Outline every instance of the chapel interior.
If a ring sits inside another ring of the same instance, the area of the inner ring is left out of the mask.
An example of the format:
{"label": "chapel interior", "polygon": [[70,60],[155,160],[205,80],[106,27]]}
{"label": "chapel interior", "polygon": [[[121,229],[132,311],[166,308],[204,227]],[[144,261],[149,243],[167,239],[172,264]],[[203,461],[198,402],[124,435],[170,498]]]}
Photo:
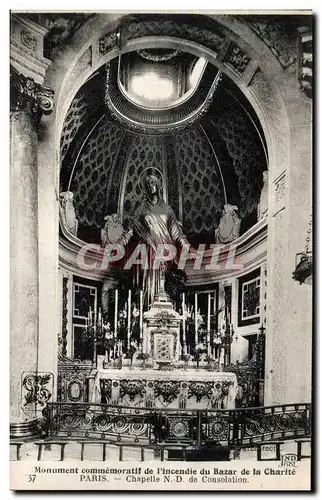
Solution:
{"label": "chapel interior", "polygon": [[[12,459],[65,460],[203,460],[206,448],[210,460],[273,459],[283,451],[294,452],[300,459],[309,456],[311,407],[312,182],[311,153],[312,63],[312,19],[310,15],[246,16],[196,14],[17,13],[11,15],[11,162],[12,216],[18,230],[11,237],[11,252],[17,263],[12,269],[11,366],[10,438]],[[274,457],[262,455],[264,444],[270,444]],[[160,243],[167,249],[158,258]]]}

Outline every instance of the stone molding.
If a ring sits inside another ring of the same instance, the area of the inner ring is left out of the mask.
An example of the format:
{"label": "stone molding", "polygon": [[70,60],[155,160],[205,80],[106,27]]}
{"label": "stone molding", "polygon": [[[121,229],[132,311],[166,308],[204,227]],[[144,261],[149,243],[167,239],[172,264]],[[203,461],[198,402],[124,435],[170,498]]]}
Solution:
{"label": "stone molding", "polygon": [[22,72],[25,76],[34,79],[39,84],[43,84],[47,70],[51,63],[49,59],[45,58],[43,54],[44,46],[44,38],[48,31],[47,29],[28,19],[19,15],[11,15],[11,31],[10,54],[11,63],[15,66],[17,71]]}

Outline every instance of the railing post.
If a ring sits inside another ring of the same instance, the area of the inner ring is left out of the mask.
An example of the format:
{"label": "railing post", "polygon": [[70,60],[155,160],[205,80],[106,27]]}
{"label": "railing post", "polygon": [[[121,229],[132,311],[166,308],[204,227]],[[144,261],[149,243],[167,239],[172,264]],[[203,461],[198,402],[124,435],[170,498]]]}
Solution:
{"label": "railing post", "polygon": [[239,412],[235,411],[236,410],[231,410],[232,424],[232,442],[228,444],[232,444],[236,445],[239,444],[240,439],[239,438],[239,432],[240,424],[238,416],[239,418]]}
{"label": "railing post", "polygon": [[200,447],[201,445],[201,419],[202,413],[199,409],[197,412],[197,446]]}

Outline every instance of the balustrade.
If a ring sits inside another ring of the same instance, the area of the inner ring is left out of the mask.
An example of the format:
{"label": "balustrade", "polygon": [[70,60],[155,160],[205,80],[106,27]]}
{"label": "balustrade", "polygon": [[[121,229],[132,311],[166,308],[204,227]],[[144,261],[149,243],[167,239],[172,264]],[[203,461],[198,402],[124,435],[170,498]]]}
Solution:
{"label": "balustrade", "polygon": [[137,443],[156,447],[166,445],[188,445],[197,448],[217,444],[224,446],[233,446],[246,447],[257,443],[275,440],[297,439],[311,436],[311,404],[298,404],[253,408],[243,408],[228,410],[204,410],[162,409],[119,407],[111,405],[86,403],[49,403],[44,412],[44,429],[49,438],[64,436],[70,439],[80,439],[115,440],[115,442]]}

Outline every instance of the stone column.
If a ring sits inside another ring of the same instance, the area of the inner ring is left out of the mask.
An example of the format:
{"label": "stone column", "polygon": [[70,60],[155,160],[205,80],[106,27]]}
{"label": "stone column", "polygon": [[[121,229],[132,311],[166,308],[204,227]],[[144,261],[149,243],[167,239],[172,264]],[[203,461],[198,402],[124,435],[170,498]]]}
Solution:
{"label": "stone column", "polygon": [[36,84],[32,78],[25,77],[13,69],[11,74],[10,117],[11,159],[10,186],[11,191],[10,202],[11,223],[10,248],[11,281],[10,285],[11,301],[10,321],[11,325],[10,354],[10,437],[25,437],[37,433],[37,397],[36,390],[39,382],[36,378],[38,367],[38,312],[39,304],[38,281],[38,202],[37,169],[37,128],[42,112],[49,113],[53,107],[53,92]]}

